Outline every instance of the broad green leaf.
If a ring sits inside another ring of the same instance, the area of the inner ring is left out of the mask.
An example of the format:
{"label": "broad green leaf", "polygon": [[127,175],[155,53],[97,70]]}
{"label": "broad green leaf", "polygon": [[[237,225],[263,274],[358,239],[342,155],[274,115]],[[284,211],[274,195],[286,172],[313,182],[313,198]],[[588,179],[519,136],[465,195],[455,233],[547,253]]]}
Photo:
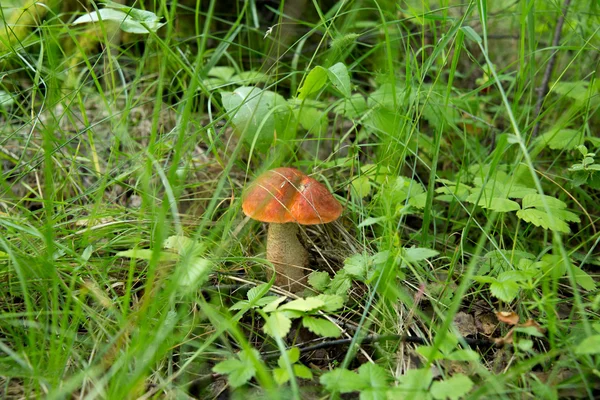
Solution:
{"label": "broad green leaf", "polygon": [[212,269],[213,265],[211,261],[201,257],[191,257],[181,259],[181,265],[177,268],[182,270],[178,283],[183,288],[192,290],[200,286],[207,279]]}
{"label": "broad green leaf", "polygon": [[493,296],[499,299],[508,303],[512,302],[518,294],[520,287],[518,283],[514,281],[508,280],[509,281],[500,282],[496,281],[490,285],[490,291]]}
{"label": "broad green leaf", "polygon": [[351,91],[350,76],[348,72],[347,68],[343,63],[339,62],[328,69],[327,72],[329,79],[335,88],[337,89],[347,98],[351,96]]}
{"label": "broad green leaf", "polygon": [[561,129],[547,132],[540,136],[538,140],[539,140],[551,149],[558,150],[573,150],[584,142],[583,130]]}
{"label": "broad green leaf", "polygon": [[366,387],[365,383],[360,379],[357,374],[346,369],[337,368],[320,376],[320,383],[329,391],[336,391],[342,393],[348,393],[361,390]]}
{"label": "broad green leaf", "polygon": [[[115,257],[135,258],[133,259],[151,260],[154,251],[150,249],[132,249],[130,250],[122,251],[117,253]],[[180,259],[179,255],[173,253],[161,251],[159,257],[160,261],[176,261]]]}
{"label": "broad green leaf", "polygon": [[443,354],[441,353],[439,349],[434,350],[434,346],[429,346],[421,345],[416,348],[416,352],[428,360],[432,361],[444,359],[445,358]]}
{"label": "broad green leaf", "polygon": [[359,375],[366,384],[368,388],[385,388],[389,387],[390,377],[389,373],[385,369],[380,366],[376,364],[370,363],[365,363],[359,367],[358,372]]}
{"label": "broad green leaf", "polygon": [[362,221],[357,227],[358,229],[376,224],[378,224],[383,221],[387,220],[388,218],[387,216],[384,216],[380,217],[369,217],[363,220]]}
{"label": "broad green leaf", "polygon": [[530,208],[535,208],[544,209],[544,201],[549,209],[564,209],[568,206],[564,202],[560,200],[550,196],[543,195],[537,194],[530,194],[526,196],[522,199],[523,209]]}
{"label": "broad green leaf", "polygon": [[123,12],[123,11],[111,8],[103,8],[81,16],[74,21],[73,20],[73,25],[92,22],[93,23],[101,21],[112,21],[118,23],[120,29],[128,33],[143,34],[147,34],[150,32],[155,32],[166,24],[160,22],[160,18],[151,13],[154,18],[142,20],[134,18],[134,15],[130,12]]}
{"label": "broad green leaf", "polygon": [[600,354],[600,335],[594,335],[586,338],[576,347],[575,352],[577,354]]}
{"label": "broad green leaf", "polygon": [[570,266],[572,267],[576,283],[584,289],[590,291],[595,290],[597,285],[594,279],[582,269],[574,265]]}
{"label": "broad green leaf", "polygon": [[303,326],[312,332],[320,336],[325,337],[339,337],[341,334],[341,330],[334,324],[328,320],[322,318],[318,318],[309,316],[305,316],[302,320]]}
{"label": "broad green leaf", "polygon": [[401,399],[408,397],[415,399],[427,399],[433,375],[430,368],[424,368],[420,369],[411,369],[407,371],[402,375],[398,377],[399,383],[398,388],[392,393],[396,396],[390,398]]}
{"label": "broad green leaf", "polygon": [[277,298],[268,304],[263,308],[263,311],[268,313],[271,312],[275,311],[280,304],[287,299],[285,298],[287,297],[277,297]]}
{"label": "broad green leaf", "polygon": [[289,381],[290,377],[287,368],[274,368],[273,371],[273,376],[277,384],[281,386],[282,385]]}
{"label": "broad green leaf", "polygon": [[317,66],[311,70],[303,82],[302,86],[298,90],[298,99],[304,99],[311,94],[315,93],[319,91],[324,87],[327,82],[328,76],[328,71],[321,66]]}
{"label": "broad green leaf", "polygon": [[369,255],[365,253],[358,253],[360,254],[355,254],[349,257],[344,260],[344,265],[343,269],[347,272],[347,274],[355,278],[362,280],[366,280],[367,273],[371,259]]}
{"label": "broad green leaf", "polygon": [[327,291],[327,294],[334,294],[343,296],[347,296],[350,289],[352,285],[352,280],[350,276],[346,272],[342,270],[343,271],[338,271],[332,280]]}
{"label": "broad green leaf", "polygon": [[326,114],[322,111],[314,107],[304,105],[302,108],[297,109],[296,113],[298,121],[303,128],[307,131],[316,135],[325,132],[327,128],[327,121]]}
{"label": "broad green leaf", "polygon": [[229,115],[236,132],[241,135],[243,140],[249,144],[255,143],[258,151],[265,151],[274,142],[276,130],[278,138],[285,138],[285,133],[291,122],[292,114],[288,104],[282,96],[273,92],[253,87],[242,86],[231,92],[221,92],[223,106]]}
{"label": "broad green leaf", "polygon": [[[256,372],[254,365],[249,355],[243,351],[238,354],[238,358],[234,358],[223,361],[215,365],[212,370],[216,373],[222,374],[226,374],[230,385],[235,388],[243,385],[249,381],[254,376]],[[256,358],[261,357],[253,348],[254,356]]]}
{"label": "broad green leaf", "polygon": [[246,294],[248,300],[251,301],[255,299],[259,294],[260,293],[264,290],[267,285],[268,284],[261,284],[259,285],[254,287],[249,290],[248,289],[247,296]]}
{"label": "broad green leaf", "polygon": [[470,378],[463,374],[457,374],[452,377],[442,381],[434,381],[431,388],[431,393],[434,398],[441,400],[446,399],[457,400],[470,392],[474,385]]}
{"label": "broad green leaf", "polygon": [[268,80],[268,76],[261,72],[257,71],[244,71],[231,77],[228,81],[229,84],[242,85],[248,85],[266,82]]}
{"label": "broad green leaf", "polygon": [[310,297],[306,298],[302,298],[291,301],[279,307],[280,312],[281,311],[289,310],[294,311],[307,312],[319,309],[325,305],[324,302],[316,297]]}
{"label": "broad green leaf", "polygon": [[478,353],[472,350],[464,349],[460,349],[452,352],[446,356],[447,361],[448,360],[457,361],[477,361],[481,358],[480,357]]}
{"label": "broad green leaf", "polygon": [[329,274],[325,271],[313,271],[308,277],[308,284],[316,290],[321,292],[325,291],[331,280]]}
{"label": "broad green leaf", "polygon": [[485,199],[482,197],[479,202],[478,205],[483,208],[492,210],[498,212],[507,212],[520,210],[521,208],[517,202],[508,199],[502,198],[497,198]]}
{"label": "broad green leaf", "polygon": [[268,317],[264,329],[265,333],[273,337],[278,337],[282,338],[286,336],[289,331],[291,327],[291,320],[281,312],[272,312]]}
{"label": "broad green leaf", "polygon": [[231,77],[235,74],[235,69],[231,67],[225,66],[215,66],[208,71],[207,75],[209,76],[218,78],[226,82],[228,82]]}
{"label": "broad green leaf", "polygon": [[312,379],[313,377],[312,371],[307,367],[304,365],[300,364],[296,364],[294,365],[293,366],[294,374],[298,377],[304,379]]}
{"label": "broad green leaf", "polygon": [[360,93],[355,93],[349,98],[345,98],[341,100],[337,106],[333,110],[334,113],[343,115],[347,118],[352,119],[360,119],[368,109],[367,103],[364,97]]}
{"label": "broad green leaf", "polygon": [[[286,350],[289,360],[290,363],[292,364],[296,363],[299,359],[300,355],[300,351],[297,347],[293,347],[287,350]],[[278,359],[278,363],[279,367],[284,368],[286,367],[285,362],[283,355],[281,355]]]}
{"label": "broad green leaf", "polygon": [[323,301],[325,305],[322,308],[323,311],[330,312],[334,312],[343,307],[344,303],[344,298],[338,295],[324,294],[319,294],[316,298]]}
{"label": "broad green leaf", "polygon": [[585,102],[591,94],[588,88],[589,86],[589,82],[580,80],[581,81],[563,82],[557,82],[553,83],[552,88],[552,92],[565,96],[567,96],[579,102]]}
{"label": "broad green leaf", "polygon": [[411,196],[410,195],[408,203],[412,206],[419,209],[424,209],[426,206],[427,197],[427,193],[425,192],[417,195]]}
{"label": "broad green leaf", "polygon": [[353,191],[353,193],[361,199],[367,196],[371,193],[371,185],[369,177],[365,175],[357,177],[353,179],[351,183]]}
{"label": "broad green leaf", "polygon": [[423,248],[412,247],[410,248],[403,248],[403,258],[408,262],[413,263],[421,261],[437,256],[439,252],[431,249]]}
{"label": "broad green leaf", "polygon": [[533,208],[522,210],[517,211],[517,216],[524,221],[529,222],[537,226],[541,226],[542,228],[565,233],[570,233],[570,229],[567,223],[556,216],[551,217],[544,211]]}
{"label": "broad green leaf", "polygon": [[184,236],[174,235],[176,236],[171,236],[166,239],[163,245],[164,249],[172,249],[178,252],[178,254],[183,255],[188,253],[193,256],[200,256],[204,254],[204,249],[202,245],[198,242],[190,238]]}

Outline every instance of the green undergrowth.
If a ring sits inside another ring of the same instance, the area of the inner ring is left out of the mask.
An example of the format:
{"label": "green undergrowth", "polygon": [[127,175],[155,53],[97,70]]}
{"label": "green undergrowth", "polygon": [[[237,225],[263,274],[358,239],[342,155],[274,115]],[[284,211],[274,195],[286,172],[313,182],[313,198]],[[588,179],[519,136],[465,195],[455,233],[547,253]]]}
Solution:
{"label": "green undergrowth", "polygon": [[[0,398],[282,398],[438,399],[481,398],[596,398],[600,392],[600,296],[597,271],[600,264],[600,158],[599,7],[594,1],[570,3],[556,45],[552,43],[564,4],[544,1],[452,2],[391,1],[263,2],[172,1],[8,2],[0,8]],[[266,226],[245,217],[240,207],[243,190],[260,172],[282,166],[298,168],[326,185],[345,209],[342,218],[327,225],[302,227],[300,237],[311,254],[306,290],[291,294],[275,286],[265,252]]]}

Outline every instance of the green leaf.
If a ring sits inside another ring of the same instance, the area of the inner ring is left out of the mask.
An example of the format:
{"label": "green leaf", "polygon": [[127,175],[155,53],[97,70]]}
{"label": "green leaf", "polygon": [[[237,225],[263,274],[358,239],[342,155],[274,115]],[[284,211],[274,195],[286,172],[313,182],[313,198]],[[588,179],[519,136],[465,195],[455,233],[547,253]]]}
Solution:
{"label": "green leaf", "polygon": [[288,127],[292,114],[287,103],[283,97],[273,92],[253,87],[242,86],[231,92],[221,92],[222,103],[229,116],[237,134],[241,135],[242,139],[249,144],[256,143],[257,150],[264,151],[274,142],[276,128],[278,138],[285,136],[284,132]]}
{"label": "green leaf", "polygon": [[436,399],[446,399],[457,400],[467,394],[473,387],[473,383],[470,378],[463,374],[457,374],[443,381],[436,381],[432,383],[431,392],[432,396]]}
{"label": "green leaf", "polygon": [[575,352],[577,354],[600,354],[600,335],[594,335],[586,338],[576,347]]}
{"label": "green leaf", "polygon": [[463,349],[459,349],[452,352],[446,356],[447,361],[448,360],[457,361],[477,361],[481,358],[480,357],[478,353],[472,350]]}
{"label": "green leaf", "polygon": [[304,99],[311,94],[320,91],[324,86],[327,82],[328,76],[328,71],[320,66],[316,66],[318,67],[313,68],[306,77],[298,91],[298,99]]}
{"label": "green leaf", "polygon": [[143,10],[137,10],[143,12],[148,13],[153,16],[149,18],[140,19],[138,14],[127,12],[111,8],[104,8],[79,16],[73,23],[73,25],[92,22],[93,23],[101,21],[112,21],[119,24],[119,28],[125,32],[139,34],[147,34],[150,32],[155,32],[166,24],[160,22],[160,18],[154,14]]}
{"label": "green leaf", "polygon": [[371,193],[371,185],[369,177],[365,175],[357,177],[353,179],[351,183],[353,191],[353,193],[361,199],[367,196]]}
{"label": "green leaf", "polygon": [[366,387],[365,383],[360,379],[357,374],[346,369],[337,368],[334,370],[323,374],[320,378],[320,382],[330,392],[334,391],[342,393],[348,393],[361,390]]}
{"label": "green leaf", "polygon": [[334,312],[343,307],[344,303],[344,297],[337,295],[325,294],[321,294],[315,297],[321,300],[326,304],[322,308],[323,311],[330,312]]}
{"label": "green leaf", "polygon": [[346,67],[343,63],[339,62],[338,63],[329,68],[327,71],[328,76],[334,87],[342,93],[347,98],[351,96],[351,91],[350,76]]}
{"label": "green leaf", "polygon": [[510,280],[502,282],[496,281],[490,285],[490,291],[493,296],[499,299],[508,303],[512,302],[516,297],[520,289],[520,286],[517,282]]}
{"label": "green leaf", "polygon": [[292,311],[307,312],[319,309],[325,305],[323,301],[316,297],[309,297],[304,299],[302,298],[291,301],[279,307],[280,311],[290,310]]}
{"label": "green leaf", "polygon": [[358,371],[360,377],[365,384],[365,388],[361,390],[360,396],[360,400],[388,400],[387,393],[390,386],[389,382],[390,378],[388,372],[378,365],[371,363],[366,363],[361,366]]}
{"label": "green leaf", "polygon": [[[115,257],[121,257],[137,259],[148,260],[152,258],[154,251],[150,249],[129,249],[131,250],[122,251],[117,253]],[[161,251],[159,257],[160,261],[176,261],[180,258],[177,254],[166,252]]]}
{"label": "green leaf", "polygon": [[551,149],[558,150],[571,150],[576,148],[584,142],[583,130],[561,129],[547,132],[540,136],[538,140]]}
{"label": "green leaf", "polygon": [[308,284],[316,290],[321,292],[325,291],[331,280],[329,274],[325,271],[313,271],[308,277]]}
{"label": "green leaf", "polygon": [[354,93],[350,98],[346,98],[342,99],[338,105],[334,108],[333,112],[344,116],[349,119],[358,119],[362,117],[368,108],[367,103],[365,99],[362,95],[358,93]]}
{"label": "green leaf", "polygon": [[271,312],[275,311],[279,305],[280,304],[287,299],[285,298],[287,297],[277,297],[276,299],[266,305],[263,309],[263,311],[268,313]]}
{"label": "green leaf", "polygon": [[[290,364],[294,364],[295,363],[299,360],[300,355],[300,351],[297,347],[293,347],[287,350],[286,351],[286,352],[288,356]],[[278,359],[278,363],[279,367],[284,368],[286,367],[285,361],[283,355],[281,355]]]}
{"label": "green leaf", "polygon": [[307,131],[316,135],[322,133],[326,131],[328,125],[326,115],[324,112],[314,107],[304,105],[302,108],[299,108],[296,113],[298,121],[303,128]]}
{"label": "green leaf", "polygon": [[205,282],[213,268],[213,265],[211,261],[201,257],[191,257],[181,259],[181,265],[177,268],[183,270],[180,274],[178,282],[181,287],[185,289],[191,290],[195,289]]}
{"label": "green leaf", "polygon": [[332,280],[327,291],[327,294],[334,294],[343,296],[347,296],[350,289],[352,285],[352,281],[349,275],[343,270],[342,271],[338,271]]}
{"label": "green leaf", "polygon": [[582,269],[574,265],[570,266],[572,267],[576,283],[584,289],[590,291],[595,290],[597,285],[594,279]]}
{"label": "green leaf", "polygon": [[369,217],[361,221],[357,227],[358,229],[380,223],[380,222],[385,221],[389,218],[387,216],[383,216],[381,217]]}
{"label": "green leaf", "polygon": [[261,284],[259,285],[254,287],[247,291],[247,297],[248,301],[252,301],[253,300],[264,290],[267,285],[268,284]]}
{"label": "green leaf", "polygon": [[309,316],[305,316],[302,320],[303,326],[312,332],[320,336],[325,337],[339,337],[341,334],[341,330],[334,324],[328,320],[322,318],[318,318]]}
{"label": "green leaf", "polygon": [[529,222],[537,226],[541,226],[542,228],[565,233],[570,233],[570,229],[567,223],[556,216],[552,218],[544,211],[539,210],[534,208],[522,210],[517,211],[517,216],[524,221]]}
{"label": "green leaf", "polygon": [[[249,381],[254,376],[256,372],[254,365],[249,355],[243,351],[238,354],[238,358],[229,359],[221,362],[215,365],[212,370],[216,373],[222,374],[226,374],[230,385],[235,388],[243,385]],[[255,359],[261,356],[253,348],[254,355]]]}
{"label": "green leaf", "polygon": [[424,209],[426,206],[427,197],[427,193],[425,192],[409,197],[408,203],[412,206],[419,209]]}
{"label": "green leaf", "polygon": [[431,361],[440,360],[445,358],[443,354],[441,353],[439,349],[436,349],[434,353],[434,346],[429,346],[421,345],[416,348],[416,352],[422,356],[426,359]]}
{"label": "green leaf", "polygon": [[209,76],[218,78],[226,82],[235,74],[235,69],[231,67],[225,66],[215,66],[208,71],[207,75]]}
{"label": "green leaf", "polygon": [[353,277],[362,280],[366,280],[367,272],[371,258],[368,254],[364,253],[359,253],[351,256],[345,259],[343,268],[347,274]]}
{"label": "green leaf", "polygon": [[403,248],[402,255],[405,260],[410,263],[414,263],[428,259],[437,256],[439,252],[431,249],[423,248],[412,247],[410,248]]}
{"label": "green leaf", "polygon": [[359,375],[366,384],[367,388],[385,388],[389,387],[390,378],[389,374],[385,369],[378,365],[373,363],[365,363],[359,367],[358,372]]}
{"label": "green leaf", "polygon": [[281,386],[282,385],[286,383],[290,378],[287,368],[274,368],[273,371],[273,376],[277,384]]}
{"label": "green leaf", "polygon": [[433,378],[432,372],[430,368],[423,368],[421,369],[412,369],[407,371],[402,375],[398,377],[400,383],[394,393],[395,396],[389,398],[401,399],[407,397],[415,399],[427,399],[431,382]]}
{"label": "green leaf", "polygon": [[171,249],[177,251],[178,254],[183,255],[189,254],[193,256],[199,256],[203,255],[204,251],[204,247],[198,242],[190,238],[184,236],[177,235],[171,236],[166,239],[163,245],[164,249]]}
{"label": "green leaf", "polygon": [[300,364],[296,364],[294,365],[293,366],[294,374],[298,377],[304,379],[312,379],[313,377],[312,371],[307,367],[304,365]]}
{"label": "green leaf", "polygon": [[543,195],[537,194],[530,194],[525,196],[522,201],[523,209],[530,208],[535,208],[544,209],[544,201],[549,209],[564,209],[568,206],[564,202],[560,200],[550,196]]}
{"label": "green leaf", "polygon": [[291,327],[291,320],[281,312],[272,312],[268,317],[264,329],[265,333],[273,337],[278,337],[282,338],[286,336],[289,331]]}
{"label": "green leaf", "polygon": [[483,195],[478,204],[480,207],[498,212],[508,212],[520,210],[521,208],[517,202],[508,199],[502,198],[497,198],[483,199]]}
{"label": "green leaf", "polygon": [[470,26],[460,26],[460,30],[464,33],[467,38],[477,43],[482,43],[482,40],[478,33],[473,30]]}

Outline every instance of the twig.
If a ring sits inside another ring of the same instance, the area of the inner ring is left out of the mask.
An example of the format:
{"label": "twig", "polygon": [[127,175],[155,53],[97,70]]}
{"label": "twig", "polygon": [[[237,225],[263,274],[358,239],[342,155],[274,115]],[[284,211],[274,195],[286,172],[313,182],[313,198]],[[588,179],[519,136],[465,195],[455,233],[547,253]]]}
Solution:
{"label": "twig", "polygon": [[[541,87],[538,88],[538,96],[535,109],[535,116],[536,122],[532,133],[532,137],[536,137],[539,131],[541,125],[539,119],[543,102],[548,90],[549,83],[556,60],[556,56],[559,51],[554,51],[550,58],[546,67]],[[552,48],[556,48],[560,41],[562,29],[569,6],[570,6],[571,0],[565,0],[564,3],[561,15],[557,22],[552,43]]]}
{"label": "twig", "polygon": [[[417,336],[399,335],[369,335],[361,340],[361,344],[369,344],[377,342],[390,341],[397,341],[422,344],[426,344],[429,342],[425,339]],[[321,349],[342,345],[351,344],[352,338],[328,341],[305,347],[299,347],[300,353],[304,353]],[[478,339],[462,338],[466,343],[472,346],[491,347],[501,347],[501,343],[492,340],[484,339]],[[261,355],[264,360],[267,360],[279,357],[280,352],[278,350],[262,353]]]}

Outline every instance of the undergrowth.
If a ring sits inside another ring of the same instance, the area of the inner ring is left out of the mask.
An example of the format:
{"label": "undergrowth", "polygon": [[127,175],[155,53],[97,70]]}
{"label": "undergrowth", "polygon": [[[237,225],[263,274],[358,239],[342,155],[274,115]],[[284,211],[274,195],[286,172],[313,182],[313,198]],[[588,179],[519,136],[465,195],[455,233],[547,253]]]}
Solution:
{"label": "undergrowth", "polygon": [[[599,6],[595,1],[553,2],[531,0],[486,2],[356,1],[288,2],[146,1],[7,1],[0,6],[0,303],[0,393],[3,398],[240,398],[247,395],[269,398],[508,398],[598,397],[600,338],[598,277],[600,229]],[[240,204],[244,188],[260,173],[279,166],[296,167],[327,186],[344,208],[343,217],[331,224],[301,227],[301,239],[311,254],[306,290],[292,294],[275,286],[265,254],[266,226],[243,215]]]}

